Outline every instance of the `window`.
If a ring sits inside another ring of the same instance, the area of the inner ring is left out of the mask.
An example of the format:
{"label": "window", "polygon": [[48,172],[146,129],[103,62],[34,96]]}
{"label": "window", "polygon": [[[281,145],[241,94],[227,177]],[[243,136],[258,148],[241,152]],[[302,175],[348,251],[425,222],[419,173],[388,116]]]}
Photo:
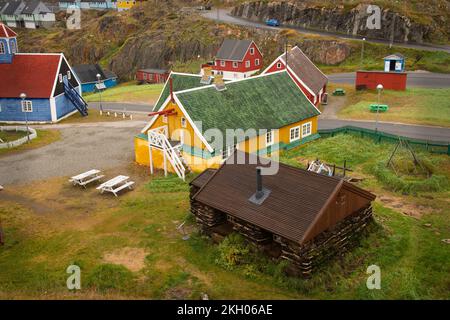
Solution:
{"label": "window", "polygon": [[22,112],[33,112],[32,103],[32,101],[27,100],[23,100],[25,101],[22,101]]}
{"label": "window", "polygon": [[168,123],[168,119],[167,115],[163,115],[162,118],[162,122],[164,123]]}
{"label": "window", "polygon": [[255,52],[253,47],[251,48],[250,49],[250,54],[253,55],[254,55],[254,51]]}
{"label": "window", "polygon": [[281,62],[278,62],[277,64],[277,68],[280,69],[281,69],[282,65]]}
{"label": "window", "polygon": [[[11,53],[15,53],[17,52],[16,43],[15,41],[11,41],[10,44],[11,49]],[[1,48],[0,50],[1,52]]]}
{"label": "window", "polygon": [[182,117],[181,120],[181,126],[184,128],[186,128],[187,125],[186,118]]}
{"label": "window", "polygon": [[245,63],[246,67],[246,68],[250,68],[250,61],[246,61],[246,65]]}
{"label": "window", "polygon": [[290,129],[290,142],[295,141],[300,139],[300,126],[296,126],[298,127],[294,127]]}
{"label": "window", "polygon": [[62,74],[59,74],[58,78],[59,76],[59,82],[62,83],[63,79]]}
{"label": "window", "polygon": [[221,150],[221,156],[223,161],[224,161],[237,149],[236,145],[231,146],[225,147],[225,149]]}
{"label": "window", "polygon": [[1,42],[0,40],[0,54],[5,54],[6,52],[4,42]]}
{"label": "window", "polygon": [[145,73],[143,73],[143,79],[146,80],[147,80],[147,74]]}
{"label": "window", "polygon": [[220,62],[220,66],[223,67],[225,67],[226,66],[225,61],[221,60]]}
{"label": "window", "polygon": [[69,79],[70,81],[71,77],[71,72],[69,71],[67,71],[67,79]]}
{"label": "window", "polygon": [[233,68],[238,68],[238,63],[237,62],[233,62]]}
{"label": "window", "polygon": [[274,142],[273,131],[271,130],[266,133],[266,146],[270,146],[274,144]]}
{"label": "window", "polygon": [[302,137],[305,137],[311,135],[311,124],[313,123],[309,122],[302,125]]}
{"label": "window", "polygon": [[260,65],[260,60],[259,59],[255,59],[255,65],[258,66]]}

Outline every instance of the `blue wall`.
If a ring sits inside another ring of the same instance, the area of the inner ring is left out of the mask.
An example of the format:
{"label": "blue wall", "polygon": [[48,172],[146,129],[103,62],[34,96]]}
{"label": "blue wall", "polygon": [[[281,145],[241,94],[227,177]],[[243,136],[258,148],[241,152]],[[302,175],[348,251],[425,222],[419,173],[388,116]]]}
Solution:
{"label": "blue wall", "polygon": [[4,38],[0,38],[0,42],[2,42],[4,46],[4,48],[7,53],[5,54],[0,54],[0,63],[11,63],[12,61],[13,56],[9,52],[8,43],[6,39]]}
{"label": "blue wall", "polygon": [[[25,114],[22,110],[21,103],[21,99],[17,98],[0,98],[0,104],[1,108],[0,115],[0,122],[5,121],[21,121],[25,122]],[[33,112],[27,113],[28,119],[30,121],[43,122],[47,122],[51,121],[50,103],[49,99],[26,99],[32,101]]]}
{"label": "blue wall", "polygon": [[68,99],[67,98],[65,94],[62,94],[55,98],[56,110],[57,119],[59,120],[62,117],[74,111],[75,110],[77,110],[70,100]]}
{"label": "blue wall", "polygon": [[[87,84],[82,84],[82,91],[83,93],[88,92],[93,92],[96,90],[95,85],[97,83],[85,83]],[[115,79],[109,79],[103,82],[107,88],[113,87],[117,85],[117,80]]]}

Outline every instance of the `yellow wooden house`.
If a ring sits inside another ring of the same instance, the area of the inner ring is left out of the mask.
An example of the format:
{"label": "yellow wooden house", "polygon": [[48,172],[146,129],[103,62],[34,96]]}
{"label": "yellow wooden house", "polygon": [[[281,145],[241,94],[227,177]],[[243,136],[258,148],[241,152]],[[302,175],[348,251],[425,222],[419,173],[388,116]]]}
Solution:
{"label": "yellow wooden house", "polygon": [[183,180],[187,169],[197,172],[220,166],[235,149],[264,156],[272,154],[280,150],[293,148],[319,137],[317,133],[317,118],[320,112],[301,91],[296,83],[285,70],[275,73],[267,74],[226,83],[217,78],[213,80],[201,76],[172,73],[167,81],[154,110],[154,115],[148,124],[135,139],[135,150],[136,162],[150,167],[152,174],[155,169],[162,169],[166,172],[176,172]]}

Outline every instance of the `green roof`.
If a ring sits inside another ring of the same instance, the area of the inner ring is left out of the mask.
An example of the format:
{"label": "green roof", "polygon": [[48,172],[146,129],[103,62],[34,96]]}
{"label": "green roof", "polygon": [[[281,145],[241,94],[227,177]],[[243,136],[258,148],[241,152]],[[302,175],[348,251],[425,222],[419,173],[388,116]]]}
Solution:
{"label": "green roof", "polygon": [[178,98],[193,121],[201,121],[203,131],[214,128],[219,129],[224,135],[227,129],[241,129],[245,130],[252,129],[261,130],[278,129],[285,126],[320,114],[286,72],[280,72],[251,78],[226,84],[226,90],[220,92],[213,86],[191,91],[176,93]]}
{"label": "green roof", "polygon": [[[191,75],[185,74],[171,73],[170,78],[172,78],[174,92],[204,86],[206,85],[200,83],[201,77],[198,75]],[[163,89],[160,97],[153,109],[153,111],[157,111],[164,103],[170,94],[170,85],[168,80]]]}

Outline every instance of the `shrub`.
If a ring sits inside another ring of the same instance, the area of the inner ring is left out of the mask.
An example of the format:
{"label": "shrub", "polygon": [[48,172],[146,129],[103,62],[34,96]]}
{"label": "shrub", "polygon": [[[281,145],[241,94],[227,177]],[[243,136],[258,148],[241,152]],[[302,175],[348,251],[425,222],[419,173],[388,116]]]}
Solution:
{"label": "shrub", "polygon": [[222,241],[218,248],[219,256],[216,260],[216,263],[228,269],[233,269],[235,266],[247,263],[249,258],[248,255],[250,251],[249,246],[245,239],[240,235],[236,233],[232,233]]}

